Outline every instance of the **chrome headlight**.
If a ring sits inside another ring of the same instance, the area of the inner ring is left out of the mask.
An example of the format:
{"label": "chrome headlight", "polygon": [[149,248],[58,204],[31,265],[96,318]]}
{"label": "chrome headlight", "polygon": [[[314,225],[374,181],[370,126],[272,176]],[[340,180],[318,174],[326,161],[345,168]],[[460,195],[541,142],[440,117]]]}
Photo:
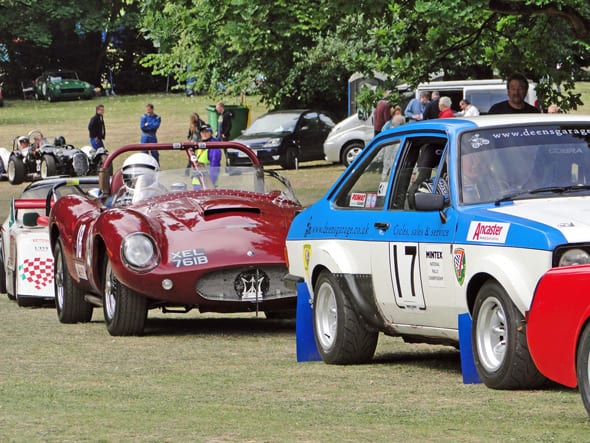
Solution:
{"label": "chrome headlight", "polygon": [[123,241],[121,247],[121,255],[125,263],[131,268],[137,271],[147,272],[157,265],[157,252],[154,242],[151,237],[143,233],[138,232],[127,236]]}
{"label": "chrome headlight", "polygon": [[590,254],[582,249],[575,248],[567,250],[560,258],[559,261],[558,266],[565,266],[586,264],[590,263]]}

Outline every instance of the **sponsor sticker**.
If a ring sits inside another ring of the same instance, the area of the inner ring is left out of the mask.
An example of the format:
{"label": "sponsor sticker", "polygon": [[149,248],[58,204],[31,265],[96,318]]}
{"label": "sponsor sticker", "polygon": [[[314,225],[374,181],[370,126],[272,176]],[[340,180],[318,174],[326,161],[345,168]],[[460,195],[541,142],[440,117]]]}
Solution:
{"label": "sponsor sticker", "polygon": [[304,244],[303,249],[303,254],[304,268],[306,273],[308,273],[310,259],[311,259],[312,250],[312,246],[309,244]]}
{"label": "sponsor sticker", "polygon": [[475,221],[471,222],[467,236],[467,241],[482,242],[501,243],[505,243],[508,232],[510,227],[510,223],[482,222]]}
{"label": "sponsor sticker", "polygon": [[442,248],[438,249],[433,249],[432,247],[424,252],[424,262],[426,266],[427,276],[427,285],[431,287],[445,287],[445,281],[443,261],[444,257]]}
{"label": "sponsor sticker", "polygon": [[465,279],[466,266],[465,253],[463,248],[455,248],[453,255],[453,263],[454,267],[455,275],[459,284],[462,285]]}
{"label": "sponsor sticker", "polygon": [[365,207],[365,203],[368,196],[364,193],[354,193],[351,195],[350,202],[350,207],[354,207],[361,208]]}

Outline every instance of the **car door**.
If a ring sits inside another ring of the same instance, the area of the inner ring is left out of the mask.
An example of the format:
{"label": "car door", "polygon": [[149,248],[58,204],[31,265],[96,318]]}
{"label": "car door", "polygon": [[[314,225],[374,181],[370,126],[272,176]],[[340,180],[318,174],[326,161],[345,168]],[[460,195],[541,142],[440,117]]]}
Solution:
{"label": "car door", "polygon": [[295,142],[300,147],[299,158],[300,161],[306,161],[319,159],[323,159],[323,141],[327,136],[327,134],[323,137],[320,125],[319,113],[315,111],[308,111],[303,114],[300,119],[298,124],[298,128],[295,135]]}
{"label": "car door", "polygon": [[[387,203],[387,210],[375,215],[373,226],[380,231],[383,242],[375,245],[375,250],[371,255],[375,294],[384,316],[392,323],[403,325],[457,329],[457,315],[463,308],[457,297],[454,261],[460,252],[453,249],[454,236],[458,217],[450,204],[451,197],[448,185],[447,172],[448,141],[445,137],[421,135],[416,137],[408,137],[402,141],[397,161],[386,183],[382,185],[380,194],[384,194]],[[416,204],[416,193],[442,194],[446,203],[442,210],[421,210]]]}

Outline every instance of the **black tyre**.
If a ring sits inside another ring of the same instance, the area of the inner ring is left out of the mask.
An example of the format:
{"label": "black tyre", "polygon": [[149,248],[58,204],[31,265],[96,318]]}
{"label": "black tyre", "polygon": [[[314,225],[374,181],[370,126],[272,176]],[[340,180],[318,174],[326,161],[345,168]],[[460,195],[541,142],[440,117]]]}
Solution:
{"label": "black tyre", "polygon": [[9,159],[8,168],[8,179],[11,184],[20,184],[24,182],[25,176],[25,166],[23,161],[20,157],[13,156]]}
{"label": "black tyre", "polygon": [[298,166],[298,159],[297,150],[294,148],[288,148],[283,155],[280,161],[281,165],[284,169],[296,169]]}
{"label": "black tyre", "polygon": [[476,298],[473,314],[472,340],[473,354],[477,370],[481,379],[489,388],[498,389],[521,389],[539,387],[547,380],[538,371],[529,353],[527,344],[523,317],[502,287],[496,281],[489,281],[482,286]]}
{"label": "black tyre", "polygon": [[[3,254],[0,254],[0,293],[7,293],[6,277],[6,273],[4,259]],[[0,241],[2,241],[1,237]]]}
{"label": "black tyre", "polygon": [[45,154],[41,161],[40,172],[41,178],[45,179],[46,178],[57,175],[57,171],[55,158],[51,155]]}
{"label": "black tyre", "polygon": [[[9,290],[7,284],[6,290],[7,295],[10,300],[16,300],[16,268],[12,273],[12,277],[11,281],[12,285],[11,292]],[[7,278],[8,280],[8,275],[7,275],[5,280],[8,284]]]}
{"label": "black tyre", "polygon": [[60,240],[58,239],[53,251],[54,261],[55,304],[59,321],[66,324],[77,323],[85,323],[91,321],[93,310],[93,305],[87,302],[84,298],[84,292],[77,285],[70,275],[66,265],[64,252]]}
{"label": "black tyre", "polygon": [[359,141],[354,141],[349,144],[345,146],[341,154],[341,163],[346,166],[350,165],[350,164],[363,149],[365,145]]}
{"label": "black tyre", "polygon": [[360,364],[369,362],[373,357],[378,342],[378,331],[369,329],[356,312],[341,290],[333,275],[327,271],[323,271],[320,275],[314,288],[314,305],[313,314],[315,339],[320,355],[325,362],[331,364]]}
{"label": "black tyre", "polygon": [[127,287],[117,280],[111,268],[110,261],[106,259],[104,271],[103,310],[108,332],[113,336],[125,336],[142,335],[144,329],[147,316],[147,300]]}
{"label": "black tyre", "polygon": [[590,416],[590,324],[587,324],[583,330],[578,341],[578,344],[576,360],[576,370],[578,386],[584,406]]}

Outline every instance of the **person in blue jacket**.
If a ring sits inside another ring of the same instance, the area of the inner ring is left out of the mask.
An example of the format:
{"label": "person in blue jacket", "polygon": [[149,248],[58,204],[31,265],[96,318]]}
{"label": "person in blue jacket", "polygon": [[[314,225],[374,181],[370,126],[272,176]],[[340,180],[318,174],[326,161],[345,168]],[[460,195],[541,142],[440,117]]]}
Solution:
{"label": "person in blue jacket", "polygon": [[[140,120],[141,138],[140,143],[157,143],[156,133],[159,128],[161,123],[161,117],[154,113],[154,108],[153,104],[149,103],[146,106],[146,113],[142,116]],[[150,151],[146,150],[142,152],[151,154],[159,163],[159,152],[156,150],[152,150]]]}

